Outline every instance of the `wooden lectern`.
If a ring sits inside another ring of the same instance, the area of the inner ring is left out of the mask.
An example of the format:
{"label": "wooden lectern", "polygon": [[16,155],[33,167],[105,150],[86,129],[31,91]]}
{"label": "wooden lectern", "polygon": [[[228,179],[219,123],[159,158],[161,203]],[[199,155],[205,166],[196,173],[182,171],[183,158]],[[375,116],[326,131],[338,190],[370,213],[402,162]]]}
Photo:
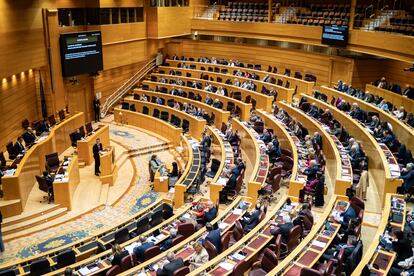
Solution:
{"label": "wooden lectern", "polygon": [[100,181],[104,184],[108,183],[111,187],[115,181],[117,176],[118,170],[117,166],[115,164],[115,150],[113,146],[110,146],[107,150],[103,151],[100,155],[101,167]]}
{"label": "wooden lectern", "polygon": [[93,159],[93,153],[92,149],[94,144],[95,144],[97,138],[100,138],[102,144],[104,148],[108,147],[110,145],[109,130],[109,126],[107,125],[100,125],[98,129],[92,134],[87,137],[85,137],[85,140],[81,140],[77,141],[77,146],[78,156],[80,161],[84,161],[86,166],[90,165],[92,163]]}
{"label": "wooden lectern", "polygon": [[64,173],[65,173],[64,178],[60,180],[55,179],[53,183],[54,199],[54,203],[62,206],[60,207],[67,207],[70,211],[73,207],[73,197],[76,189],[80,181],[78,159],[79,158],[75,155],[70,157],[71,159]]}

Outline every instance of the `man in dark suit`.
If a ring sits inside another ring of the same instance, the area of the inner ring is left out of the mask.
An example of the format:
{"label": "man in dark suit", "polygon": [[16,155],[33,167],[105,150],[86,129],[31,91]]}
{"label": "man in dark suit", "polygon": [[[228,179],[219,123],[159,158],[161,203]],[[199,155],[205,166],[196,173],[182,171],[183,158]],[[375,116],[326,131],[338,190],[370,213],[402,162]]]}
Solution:
{"label": "man in dark suit", "polygon": [[349,222],[352,218],[353,219],[357,218],[357,215],[353,207],[351,206],[347,206],[349,207],[345,210],[343,209],[345,209],[347,205],[346,205],[339,207],[344,211],[340,214],[341,220],[340,222],[342,230],[343,229],[347,229],[349,224]]}
{"label": "man in dark suit", "polygon": [[405,168],[401,171],[401,173],[400,180],[401,178],[404,182],[403,183],[404,193],[408,193],[409,189],[414,185],[414,169],[413,171],[414,164],[412,163],[408,163]]}
{"label": "man in dark suit", "polygon": [[143,262],[144,260],[144,254],[147,249],[154,246],[154,243],[149,241],[146,240],[148,239],[144,236],[141,236],[140,239],[141,245],[138,246],[133,249],[133,253],[136,255],[137,259],[139,262]]}
{"label": "man in dark suit", "polygon": [[100,102],[99,98],[95,97],[93,101],[94,113],[96,123],[97,122],[99,122],[100,118]]}
{"label": "man in dark suit", "polygon": [[20,135],[17,139],[16,143],[15,143],[13,148],[15,156],[16,155],[17,155],[21,153],[25,150],[25,147],[23,145],[23,139]]}
{"label": "man in dark suit", "polygon": [[313,141],[321,148],[322,148],[322,139],[321,135],[317,132],[315,132],[313,137]]}
{"label": "man in dark suit", "polygon": [[404,260],[413,256],[411,244],[411,241],[405,238],[404,233],[400,230],[398,230],[392,233],[392,234],[395,239],[396,240],[392,242],[392,247],[394,251],[395,251],[397,255],[396,260],[397,262],[404,261]]}
{"label": "man in dark suit", "polygon": [[288,215],[284,215],[286,216],[283,216],[283,223],[276,224],[274,221],[272,224],[270,233],[276,237],[280,234],[281,236],[282,234],[282,242],[286,244],[289,240],[289,234],[290,230],[294,227],[293,223],[292,223],[290,218]]}
{"label": "man in dark suit", "polygon": [[319,171],[319,167],[316,162],[315,160],[311,160],[307,169],[305,169],[303,173],[306,175],[307,175],[307,179],[308,181],[312,181],[317,178],[316,177],[316,176]]}
{"label": "man in dark suit", "polygon": [[359,164],[359,160],[361,156],[361,155],[356,145],[353,145],[351,148],[351,152],[350,150],[349,155],[352,166],[356,168]]}
{"label": "man in dark suit", "polygon": [[25,142],[26,146],[28,146],[34,143],[36,139],[36,136],[34,132],[31,127],[28,127],[24,133],[23,133],[22,137]]}
{"label": "man in dark suit", "polygon": [[95,175],[98,176],[99,176],[100,172],[100,151],[104,150],[103,149],[103,147],[101,143],[99,137],[98,139],[97,137],[96,142],[93,147],[93,155],[95,162]]}
{"label": "man in dark suit", "polygon": [[317,118],[319,114],[318,111],[318,107],[313,103],[312,102],[310,109],[307,114],[312,117],[315,118]]}
{"label": "man in dark suit", "polygon": [[266,144],[268,144],[272,139],[271,135],[266,128],[265,130],[264,128],[263,133],[261,137],[261,140]]}
{"label": "man in dark suit", "polygon": [[328,260],[332,259],[337,256],[340,250],[343,249],[344,249],[345,258],[344,259],[348,258],[348,256],[350,256],[354,250],[357,244],[357,240],[356,236],[352,235],[350,235],[349,234],[348,239],[346,244],[340,244],[338,245],[334,248],[326,250],[322,257],[323,259]]}
{"label": "man in dark suit", "polygon": [[73,146],[77,146],[77,141],[82,140],[83,137],[82,134],[81,134],[79,129],[77,129],[75,133],[73,135]]}
{"label": "man in dark suit", "polygon": [[410,99],[414,99],[414,87],[413,89],[410,85],[406,85],[406,86],[402,94],[404,96],[409,98]]}
{"label": "man in dark suit", "polygon": [[213,203],[211,202],[208,209],[204,214],[204,221],[206,222],[210,222],[216,218],[217,214],[217,210]]}
{"label": "man in dark suit", "polygon": [[180,269],[180,268],[184,267],[184,262],[182,258],[175,259],[177,258],[173,252],[169,252],[168,254],[167,252],[167,259],[168,263],[166,263],[161,267],[163,268],[159,268],[156,273],[157,276],[172,276],[176,270]]}
{"label": "man in dark suit", "polygon": [[217,251],[217,252],[221,252],[221,237],[220,230],[219,228],[215,229],[214,230],[212,224],[208,223],[207,222],[206,227],[208,233],[205,239],[206,240],[207,240],[214,245]]}
{"label": "man in dark suit", "polygon": [[165,251],[172,247],[173,241],[177,236],[177,229],[175,228],[171,228],[169,232],[170,232],[170,237],[166,240],[165,240],[161,246],[161,251]]}
{"label": "man in dark suit", "polygon": [[261,208],[260,204],[256,204],[254,212],[245,214],[245,215],[241,221],[241,224],[242,222],[244,232],[248,232],[252,230],[255,226],[256,227],[259,222],[259,218],[261,213]]}

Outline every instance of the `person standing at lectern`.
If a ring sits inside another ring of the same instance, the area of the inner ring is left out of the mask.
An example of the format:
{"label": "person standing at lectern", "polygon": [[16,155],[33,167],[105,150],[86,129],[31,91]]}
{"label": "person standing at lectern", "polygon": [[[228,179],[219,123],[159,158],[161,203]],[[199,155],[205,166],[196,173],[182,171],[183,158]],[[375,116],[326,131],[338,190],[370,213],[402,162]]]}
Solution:
{"label": "person standing at lectern", "polygon": [[98,176],[99,176],[100,172],[100,151],[104,150],[103,149],[102,145],[99,138],[98,139],[97,137],[96,142],[93,147],[93,155],[95,162],[95,175]]}
{"label": "person standing at lectern", "polygon": [[98,97],[96,96],[94,100],[93,99],[93,103],[95,118],[95,122],[99,122],[100,118],[100,101]]}

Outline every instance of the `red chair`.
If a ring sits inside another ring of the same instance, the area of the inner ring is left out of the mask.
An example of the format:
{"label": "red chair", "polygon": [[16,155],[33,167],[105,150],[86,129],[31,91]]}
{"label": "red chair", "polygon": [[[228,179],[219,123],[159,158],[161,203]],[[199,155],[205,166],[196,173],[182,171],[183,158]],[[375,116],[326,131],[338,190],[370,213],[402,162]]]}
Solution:
{"label": "red chair", "polygon": [[271,244],[267,247],[272,250],[276,254],[278,261],[280,258],[281,247],[282,241],[282,235],[281,234],[277,235],[277,236],[274,244]]}
{"label": "red chair", "polygon": [[181,235],[177,235],[173,240],[172,242],[172,246],[174,246],[178,244],[186,239],[187,238]]}
{"label": "red chair", "polygon": [[232,235],[230,239],[230,246],[234,244],[241,239],[244,235],[243,227],[239,221],[238,220],[235,222],[235,226],[232,231]]}
{"label": "red chair", "polygon": [[194,234],[195,230],[194,225],[191,223],[181,223],[183,224],[179,224],[177,228],[177,234],[179,234],[185,237],[186,238]]}
{"label": "red chair", "polygon": [[286,244],[284,243],[281,244],[282,249],[283,248],[282,256],[286,256],[288,254],[294,249],[295,249],[300,242],[300,239],[302,235],[302,231],[301,226],[297,225],[290,230],[289,235],[288,241]]}
{"label": "red chair", "polygon": [[280,189],[280,185],[282,178],[281,174],[278,174],[274,176],[272,182],[268,185],[267,185],[263,188],[263,192],[268,195],[271,201],[274,197],[274,194]]}
{"label": "red chair", "polygon": [[227,231],[221,238],[221,248],[222,246],[221,250],[222,252],[226,250],[227,249],[228,249],[230,241],[231,235],[232,235],[232,231]]}
{"label": "red chair", "polygon": [[131,254],[131,255],[126,256],[122,258],[121,262],[121,266],[120,266],[122,271],[125,271],[135,266],[137,263],[136,255],[135,254]]}
{"label": "red chair", "polygon": [[116,265],[114,266],[110,269],[107,271],[105,275],[108,276],[114,276],[120,274],[122,271],[120,267],[121,266]]}
{"label": "red chair", "polygon": [[154,246],[149,248],[144,252],[144,260],[146,261],[156,256],[161,253],[160,247],[158,246]]}
{"label": "red chair", "polygon": [[271,250],[267,247],[264,251],[264,255],[260,261],[253,264],[252,269],[249,273],[248,275],[251,276],[265,275],[269,272],[275,267],[276,267],[278,263],[278,259],[276,254]]}
{"label": "red chair", "polygon": [[233,268],[232,276],[237,276],[244,275],[244,274],[249,268],[247,263],[245,262],[247,261],[242,260],[242,261],[236,264]]}
{"label": "red chair", "polygon": [[216,248],[212,243],[207,240],[206,241],[205,239],[204,244],[203,244],[207,251],[209,255],[209,260],[210,260],[217,256],[218,254],[218,252]]}
{"label": "red chair", "polygon": [[183,266],[185,267],[180,268],[175,271],[174,270],[173,276],[184,276],[190,273],[190,270],[188,266]]}

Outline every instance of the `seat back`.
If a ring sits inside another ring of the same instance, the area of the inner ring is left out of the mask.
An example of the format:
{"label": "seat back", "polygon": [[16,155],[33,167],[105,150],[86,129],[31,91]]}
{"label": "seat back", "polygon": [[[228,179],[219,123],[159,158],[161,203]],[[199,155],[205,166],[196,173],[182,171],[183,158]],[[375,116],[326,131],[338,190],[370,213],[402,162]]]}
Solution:
{"label": "seat back", "polygon": [[297,225],[290,230],[289,235],[289,239],[287,245],[289,251],[291,251],[299,244],[302,233],[301,226]]}
{"label": "seat back", "polygon": [[323,276],[324,274],[317,270],[310,268],[307,267],[303,267],[300,272],[300,276]]}
{"label": "seat back", "polygon": [[266,213],[265,212],[261,212],[259,216],[259,220],[258,223],[259,223],[264,220],[264,219],[266,215]]}
{"label": "seat back", "polygon": [[30,264],[30,274],[28,275],[35,276],[39,276],[47,273],[51,271],[51,269],[49,261],[46,259],[38,259],[40,260],[36,260]]}
{"label": "seat back", "polygon": [[281,174],[278,174],[274,176],[272,183],[272,193],[274,193],[276,192],[280,189],[280,185],[282,178]]}
{"label": "seat back", "polygon": [[0,276],[15,276],[16,274],[15,270],[11,269],[7,269],[9,270],[4,270],[0,272]]}
{"label": "seat back", "polygon": [[121,270],[124,271],[125,271],[135,266],[137,263],[136,255],[135,254],[131,254],[131,255],[126,256],[122,258],[121,263]]}
{"label": "seat back", "polygon": [[47,193],[49,192],[49,188],[44,178],[40,176],[36,175],[35,177],[38,183],[39,187],[40,190]]}
{"label": "seat back", "polygon": [[6,160],[3,152],[0,152],[0,166],[5,167],[7,165],[7,161]]}
{"label": "seat back", "polygon": [[165,121],[168,121],[169,117],[169,113],[166,111],[162,111],[161,114],[161,119]]}
{"label": "seat back", "polygon": [[247,265],[246,261],[242,260],[242,261],[236,264],[233,268],[232,276],[237,276],[244,275],[244,274],[249,268],[248,263]]}
{"label": "seat back", "polygon": [[183,223],[179,225],[178,224],[177,230],[177,234],[183,235],[186,238],[190,236],[195,232],[195,228],[193,224],[191,223]]}
{"label": "seat back", "polygon": [[278,262],[277,256],[273,251],[268,248],[267,247],[264,251],[264,254],[261,261],[261,268],[267,272],[271,271],[273,268],[277,266]]}
{"label": "seat back", "polygon": [[62,268],[75,263],[76,261],[76,254],[73,250],[69,249],[57,255],[57,268]]}
{"label": "seat back", "polygon": [[152,228],[153,227],[157,225],[163,221],[163,210],[156,210],[156,211],[152,213],[151,218],[150,224]]}
{"label": "seat back", "polygon": [[237,220],[235,223],[235,227],[234,227],[232,232],[233,236],[236,241],[240,240],[244,235],[243,227],[241,223]]}
{"label": "seat back", "polygon": [[149,113],[149,108],[147,106],[143,106],[143,108],[142,113],[148,115]]}
{"label": "seat back", "polygon": [[221,237],[221,241],[222,249],[221,247],[222,252],[226,250],[229,246],[230,239],[232,234],[232,231],[228,231]]}
{"label": "seat back", "polygon": [[149,222],[149,218],[150,217],[146,216],[137,221],[137,223],[136,234],[139,235],[149,230],[150,226]]}
{"label": "seat back", "polygon": [[166,219],[171,218],[169,217],[173,216],[174,212],[173,213],[173,208],[170,204],[164,203],[163,206],[163,218]]}
{"label": "seat back", "polygon": [[173,239],[172,244],[172,246],[174,246],[178,244],[186,239],[186,237],[182,235],[178,235]]}
{"label": "seat back", "polygon": [[160,254],[161,252],[161,251],[159,246],[153,246],[149,248],[144,252],[144,260],[146,261]]}
{"label": "seat back", "polygon": [[7,143],[6,147],[9,157],[9,159],[15,159],[16,155],[15,156],[13,144],[14,143],[10,142],[8,143]]}
{"label": "seat back", "polygon": [[114,235],[114,242],[118,244],[121,244],[129,240],[129,231],[126,227],[116,231]]}
{"label": "seat back", "polygon": [[116,265],[115,266],[111,266],[113,267],[107,271],[105,275],[108,276],[114,276],[120,274],[122,271],[120,266]]}
{"label": "seat back", "polygon": [[178,269],[173,272],[173,276],[184,276],[190,273],[190,270],[188,266],[184,266],[184,267]]}
{"label": "seat back", "polygon": [[160,111],[158,109],[154,109],[153,112],[153,117],[159,118],[160,116]]}
{"label": "seat back", "polygon": [[216,248],[212,243],[207,240],[204,241],[204,246],[206,249],[209,255],[209,260],[210,260],[217,256],[218,253]]}
{"label": "seat back", "polygon": [[82,137],[85,137],[86,135],[84,126],[80,126],[82,127],[79,127],[80,135],[81,133]]}

